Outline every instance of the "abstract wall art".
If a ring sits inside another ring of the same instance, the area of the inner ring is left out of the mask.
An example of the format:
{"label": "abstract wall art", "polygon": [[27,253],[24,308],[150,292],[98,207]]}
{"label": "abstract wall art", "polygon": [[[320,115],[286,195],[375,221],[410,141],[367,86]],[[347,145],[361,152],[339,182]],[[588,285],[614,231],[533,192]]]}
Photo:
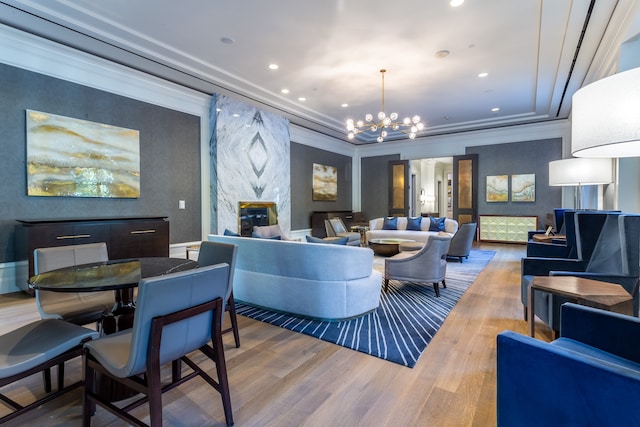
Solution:
{"label": "abstract wall art", "polygon": [[312,199],[315,201],[337,201],[337,168],[332,166],[323,165],[314,163],[313,166],[313,195]]}
{"label": "abstract wall art", "polygon": [[493,176],[486,176],[486,202],[508,202],[508,175],[497,175]]}
{"label": "abstract wall art", "polygon": [[520,174],[511,176],[511,202],[535,202],[535,174]]}
{"label": "abstract wall art", "polygon": [[116,198],[140,198],[140,154],[139,131],[42,112],[30,110],[26,110],[27,160],[27,195],[32,196],[101,197]]}

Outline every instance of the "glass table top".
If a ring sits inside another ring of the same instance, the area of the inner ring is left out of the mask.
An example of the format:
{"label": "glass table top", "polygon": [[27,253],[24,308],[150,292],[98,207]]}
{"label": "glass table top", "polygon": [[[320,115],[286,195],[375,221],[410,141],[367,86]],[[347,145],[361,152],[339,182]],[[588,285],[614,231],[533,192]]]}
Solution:
{"label": "glass table top", "polygon": [[157,257],[117,260],[73,266],[42,273],[29,278],[29,286],[35,289],[64,292],[84,292],[123,289],[136,287],[142,278],[154,277],[176,272],[189,270],[198,267],[196,261],[179,258]]}

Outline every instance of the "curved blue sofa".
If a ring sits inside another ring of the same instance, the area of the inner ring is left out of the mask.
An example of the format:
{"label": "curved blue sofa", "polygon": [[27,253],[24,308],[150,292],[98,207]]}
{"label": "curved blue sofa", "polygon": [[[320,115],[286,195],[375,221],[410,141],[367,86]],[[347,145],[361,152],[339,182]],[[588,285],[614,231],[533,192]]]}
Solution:
{"label": "curved blue sofa", "polygon": [[349,246],[216,235],[208,235],[210,241],[236,244],[238,248],[233,288],[234,299],[251,305],[311,318],[327,320],[341,320],[360,316],[376,309],[379,305],[382,277],[380,272],[373,270],[373,253],[371,249]]}

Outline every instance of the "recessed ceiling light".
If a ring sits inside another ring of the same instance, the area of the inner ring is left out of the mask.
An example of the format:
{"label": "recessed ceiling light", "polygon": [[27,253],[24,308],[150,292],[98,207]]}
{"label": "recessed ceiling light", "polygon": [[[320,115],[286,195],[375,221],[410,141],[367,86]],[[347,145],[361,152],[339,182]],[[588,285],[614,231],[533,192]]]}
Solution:
{"label": "recessed ceiling light", "polygon": [[240,117],[241,116],[237,113],[235,113],[231,115],[236,118]]}
{"label": "recessed ceiling light", "polygon": [[221,39],[220,37],[220,42],[224,44],[230,45],[235,43],[235,40],[229,37],[222,37]]}
{"label": "recessed ceiling light", "polygon": [[481,72],[483,73],[479,73],[478,76],[479,78],[483,78],[488,76],[488,73],[486,72]]}
{"label": "recessed ceiling light", "polygon": [[345,108],[349,106],[347,103],[343,103],[342,105],[341,103],[341,107]]}
{"label": "recessed ceiling light", "polygon": [[453,7],[457,7],[461,6],[464,2],[464,0],[451,0],[450,2],[450,6]]}
{"label": "recessed ceiling light", "polygon": [[446,50],[441,50],[437,52],[436,51],[435,56],[438,58],[444,58],[450,55],[450,51]]}
{"label": "recessed ceiling light", "polygon": [[276,64],[273,63],[268,66],[270,70],[276,70],[280,67]]}
{"label": "recessed ceiling light", "polygon": [[288,94],[291,92],[287,89],[285,88],[281,90],[281,93],[284,94]]}
{"label": "recessed ceiling light", "polygon": [[306,101],[306,98],[304,97],[299,97],[298,100],[302,102]]}
{"label": "recessed ceiling light", "polygon": [[500,110],[500,108],[496,107],[495,107],[491,109],[492,112],[496,112]]}

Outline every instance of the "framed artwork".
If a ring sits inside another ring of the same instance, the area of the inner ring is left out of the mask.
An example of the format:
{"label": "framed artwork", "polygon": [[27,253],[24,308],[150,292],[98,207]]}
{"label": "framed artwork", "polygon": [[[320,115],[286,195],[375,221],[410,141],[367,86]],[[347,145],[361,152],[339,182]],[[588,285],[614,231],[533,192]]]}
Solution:
{"label": "framed artwork", "polygon": [[103,197],[114,198],[140,198],[140,154],[139,131],[31,110],[26,110],[27,164],[27,196]]}
{"label": "framed artwork", "polygon": [[535,174],[520,174],[518,175],[512,175],[511,180],[511,202],[535,202]]}
{"label": "framed artwork", "polygon": [[337,201],[337,167],[329,166],[313,163],[313,201]]}
{"label": "framed artwork", "polygon": [[508,175],[498,175],[494,176],[486,176],[486,202],[508,202]]}

